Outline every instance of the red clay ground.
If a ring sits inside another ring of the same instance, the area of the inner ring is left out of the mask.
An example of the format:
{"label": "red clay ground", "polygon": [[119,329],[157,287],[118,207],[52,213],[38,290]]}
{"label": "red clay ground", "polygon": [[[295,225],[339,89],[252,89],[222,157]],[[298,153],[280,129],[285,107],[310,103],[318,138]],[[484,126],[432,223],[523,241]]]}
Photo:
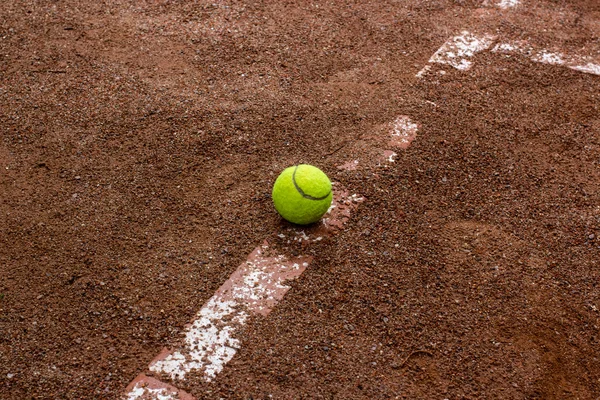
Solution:
{"label": "red clay ground", "polygon": [[[511,57],[482,53],[472,69],[418,80],[415,75],[446,39],[464,29],[500,35],[573,54],[599,55],[600,9],[598,1],[525,1],[513,11],[503,11],[477,1],[345,2],[309,2],[71,1],[9,1],[0,6],[0,399],[116,399],[163,346],[174,343],[196,312],[256,246],[284,225],[270,203],[271,182],[284,167],[303,161],[320,166],[336,181],[367,198],[340,234],[309,248],[314,261],[270,315],[251,324],[238,354],[212,384],[192,378],[177,385],[200,399],[267,398],[594,399],[600,395],[600,191],[600,77]],[[335,167],[353,159],[377,157],[368,136],[402,114],[421,124],[418,138],[386,169],[365,166],[350,172]],[[289,254],[307,252],[292,246]]]}

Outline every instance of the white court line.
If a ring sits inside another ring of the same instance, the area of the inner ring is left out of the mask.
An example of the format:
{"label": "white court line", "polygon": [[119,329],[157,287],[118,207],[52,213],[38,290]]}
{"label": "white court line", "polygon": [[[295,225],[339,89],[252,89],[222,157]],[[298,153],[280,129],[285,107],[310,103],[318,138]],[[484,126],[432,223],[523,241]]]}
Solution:
{"label": "white court line", "polygon": [[536,49],[524,41],[509,41],[496,44],[491,51],[495,53],[512,54],[522,55],[530,59],[535,62],[552,65],[562,65],[574,70],[585,73],[600,75],[600,63],[595,63],[591,57],[574,55],[574,56],[564,54],[559,52],[555,52],[544,49]]}
{"label": "white court line", "polygon": [[408,148],[417,135],[419,127],[419,125],[411,120],[411,118],[405,115],[401,115],[395,119],[391,126],[391,134],[390,145],[394,147],[398,147],[404,149]]}
{"label": "white court line", "polygon": [[127,400],[132,400],[143,399],[143,396],[149,397],[153,399],[160,400],[177,400],[177,392],[173,391],[169,391],[163,388],[155,388],[145,387],[142,383],[136,384],[128,394],[127,396]]}
{"label": "white court line", "polygon": [[501,9],[506,10],[517,7],[521,2],[521,0],[484,0],[482,4],[483,7],[496,7]]}
{"label": "white court line", "polygon": [[154,378],[141,374],[131,382],[127,389],[128,391],[123,400],[195,400],[193,396],[171,385],[166,384]]}
{"label": "white court line", "polygon": [[502,9],[506,9],[513,8],[519,5],[520,4],[520,0],[501,0],[497,3],[497,7],[498,7]]}
{"label": "white court line", "polygon": [[[495,41],[495,37],[490,35],[476,35],[464,30],[460,35],[449,38],[433,55],[429,60],[427,65],[417,73],[416,77],[420,78],[431,72],[431,64],[442,64],[449,65],[456,69],[464,71],[470,69],[473,64],[472,58],[477,54],[490,48]],[[537,49],[524,41],[507,41],[498,43],[490,51],[494,53],[502,53],[508,55],[519,55],[524,56],[535,62],[552,65],[561,65],[580,72],[596,75],[600,75],[600,62],[588,56],[570,55],[544,49]]]}
{"label": "white court line", "polygon": [[[487,49],[493,44],[494,36],[488,35],[476,35],[464,30],[460,35],[452,37],[445,42],[432,56],[427,63],[447,64],[459,70],[467,70],[471,68],[472,63],[469,59],[478,53]],[[430,70],[430,66],[426,66],[415,75],[420,78]]]}
{"label": "white court line", "polygon": [[231,360],[240,347],[239,334],[252,314],[266,315],[291,287],[284,282],[298,277],[308,265],[311,257],[302,257],[295,259],[289,259],[282,255],[269,255],[269,247],[266,243],[254,250],[245,263],[241,265],[202,308],[197,315],[196,320],[187,328],[184,343],[178,350],[161,355],[148,367],[151,371],[168,375],[172,379],[183,379],[191,371],[201,371],[205,380],[210,381],[223,369],[225,364]]}

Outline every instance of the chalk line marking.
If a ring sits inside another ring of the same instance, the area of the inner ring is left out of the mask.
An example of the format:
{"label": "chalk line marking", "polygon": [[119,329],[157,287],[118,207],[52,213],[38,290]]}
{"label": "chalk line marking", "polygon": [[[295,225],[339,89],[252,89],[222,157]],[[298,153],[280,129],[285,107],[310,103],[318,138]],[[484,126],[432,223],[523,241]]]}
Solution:
{"label": "chalk line marking", "polygon": [[[432,56],[427,63],[446,64],[463,71],[470,69],[473,63],[470,60],[474,55],[487,49],[493,44],[495,37],[490,35],[476,35],[464,30],[460,35],[452,37],[445,42]],[[428,65],[415,75],[420,78],[432,68]]]}
{"label": "chalk line marking", "polygon": [[303,228],[295,227],[291,230],[291,234],[287,236],[282,232],[277,235],[282,239],[289,237],[287,243],[294,241],[301,243],[317,242],[322,240],[326,237],[334,235],[342,229],[346,222],[350,219],[351,215],[365,199],[361,196],[357,194],[352,194],[337,182],[333,182],[333,192],[334,194],[332,203],[329,209],[319,223]]}
{"label": "chalk line marking", "polygon": [[482,4],[483,7],[494,7],[506,10],[517,7],[521,2],[521,0],[484,0]]}
{"label": "chalk line marking", "polygon": [[357,194],[351,194],[344,188],[340,187],[336,189],[335,197],[332,205],[322,220],[322,225],[328,232],[335,232],[341,230],[343,226],[350,218],[353,211],[355,211],[359,204],[365,200],[364,197]]}
{"label": "chalk line marking", "polygon": [[505,9],[505,10],[508,9],[513,8],[519,5],[520,4],[520,0],[501,0],[496,4],[498,8]]}
{"label": "chalk line marking", "polygon": [[597,75],[600,75],[600,63],[590,57],[574,55],[568,55],[558,52],[551,51],[544,49],[536,49],[524,41],[508,41],[503,43],[499,43],[494,46],[491,51],[495,53],[501,53],[509,55],[516,54],[524,56],[535,62],[552,65],[560,65],[580,72]]}
{"label": "chalk line marking", "polygon": [[409,147],[416,137],[419,129],[419,125],[411,120],[407,115],[402,115],[397,117],[391,125],[391,138],[389,143],[391,147],[396,147],[402,149],[406,149]]}
{"label": "chalk line marking", "polygon": [[391,150],[383,150],[380,156],[380,162],[377,166],[387,166],[383,163],[393,163],[397,160],[394,159],[399,155],[395,152]]}
{"label": "chalk line marking", "polygon": [[150,364],[150,371],[167,375],[172,379],[183,379],[191,371],[201,371],[205,380],[210,381],[223,369],[225,364],[231,360],[240,347],[239,334],[252,314],[267,315],[290,288],[285,282],[297,278],[305,269],[311,261],[311,257],[300,257],[293,259],[272,252],[267,242],[257,247],[202,308],[197,315],[197,319],[187,328],[183,345],[175,351],[165,351]]}
{"label": "chalk line marking", "polygon": [[[399,115],[392,121],[377,126],[373,128],[373,134],[367,135],[365,139],[376,142],[373,147],[383,146],[378,149],[378,153],[375,157],[376,165],[385,168],[391,163],[395,162],[398,155],[395,150],[406,150],[416,138],[421,125],[413,121],[408,115]],[[359,160],[352,160],[336,167],[341,170],[352,171],[356,170],[359,164]],[[428,102],[430,103],[437,107],[436,103]]]}
{"label": "chalk line marking", "polygon": [[[420,127],[418,123],[413,122],[409,116],[404,115],[400,115],[391,123],[387,124],[386,129],[389,135],[388,146],[394,149],[406,150],[416,138]],[[379,165],[385,166],[385,162],[390,163],[394,163],[398,155],[395,151],[387,149],[382,152]]]}
{"label": "chalk line marking", "polygon": [[[183,343],[175,350],[164,349],[150,364],[149,371],[165,375],[174,380],[183,380],[188,372],[201,371],[205,381],[210,382],[236,354],[241,345],[239,335],[252,315],[267,315],[271,310],[284,296],[291,287],[285,283],[300,276],[313,258],[302,256],[290,259],[273,251],[266,242],[258,246],[207,302],[197,314],[194,322],[186,328]],[[152,381],[154,385],[150,389],[140,386],[147,382],[138,376],[127,389],[126,400],[150,399],[155,400],[170,400],[170,393],[177,389],[156,380]],[[138,379],[142,379],[142,384],[134,384]]]}
{"label": "chalk line marking", "polygon": [[[464,30],[460,35],[449,38],[433,55],[429,60],[427,65],[416,74],[417,78],[422,78],[432,70],[431,64],[442,64],[449,65],[456,69],[463,71],[469,70],[473,65],[472,58],[478,53],[488,50],[496,42],[496,37],[491,35],[476,35]],[[600,61],[587,56],[569,55],[545,49],[537,49],[524,41],[506,41],[497,43],[491,49],[491,53],[501,53],[507,55],[519,55],[524,56],[535,62],[544,64],[565,66],[573,70],[589,74],[600,75]],[[444,70],[439,72],[443,74]]]}
{"label": "chalk line marking", "polygon": [[140,400],[144,399],[155,400],[195,400],[193,396],[183,391],[178,389],[171,385],[166,384],[158,380],[143,374],[141,374],[131,382],[127,388],[128,393],[124,399],[127,400]]}

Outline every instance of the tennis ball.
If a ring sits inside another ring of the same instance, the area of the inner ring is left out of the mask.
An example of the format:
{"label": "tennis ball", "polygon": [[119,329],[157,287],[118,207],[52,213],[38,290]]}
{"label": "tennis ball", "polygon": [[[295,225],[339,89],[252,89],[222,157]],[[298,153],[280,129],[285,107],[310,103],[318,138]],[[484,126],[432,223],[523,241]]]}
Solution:
{"label": "tennis ball", "polygon": [[330,181],[326,174],[319,169],[310,165],[303,164],[287,168],[281,173],[275,182],[273,187],[272,194],[274,205],[279,214],[285,219],[290,222],[301,225],[305,225],[313,223],[319,220],[328,210],[332,202],[332,186]]}

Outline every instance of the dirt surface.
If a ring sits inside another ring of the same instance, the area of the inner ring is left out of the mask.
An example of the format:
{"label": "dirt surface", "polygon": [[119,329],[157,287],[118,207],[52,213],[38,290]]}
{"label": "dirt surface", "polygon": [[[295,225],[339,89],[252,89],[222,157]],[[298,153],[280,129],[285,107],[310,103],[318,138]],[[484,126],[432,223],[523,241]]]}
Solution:
{"label": "dirt surface", "polygon": [[[270,314],[250,325],[238,354],[212,384],[193,378],[177,385],[200,399],[298,398],[541,399],[597,399],[600,393],[600,77],[517,57],[480,54],[472,69],[419,79],[414,76],[447,38],[464,29],[518,39],[571,54],[599,56],[600,12],[597,0],[525,1],[514,10],[500,10],[487,1],[333,2],[51,1],[3,1],[0,15],[0,399],[117,399],[162,347],[176,341],[185,325],[256,246],[267,237],[292,254],[313,255],[314,261]],[[366,198],[340,233],[309,248],[287,244],[274,233],[286,228],[270,203],[271,184],[282,168],[301,162],[316,164],[347,189]],[[377,167],[380,145],[373,137],[400,114],[420,123],[417,139],[385,168]],[[360,157],[359,168],[348,171],[336,167]]]}

